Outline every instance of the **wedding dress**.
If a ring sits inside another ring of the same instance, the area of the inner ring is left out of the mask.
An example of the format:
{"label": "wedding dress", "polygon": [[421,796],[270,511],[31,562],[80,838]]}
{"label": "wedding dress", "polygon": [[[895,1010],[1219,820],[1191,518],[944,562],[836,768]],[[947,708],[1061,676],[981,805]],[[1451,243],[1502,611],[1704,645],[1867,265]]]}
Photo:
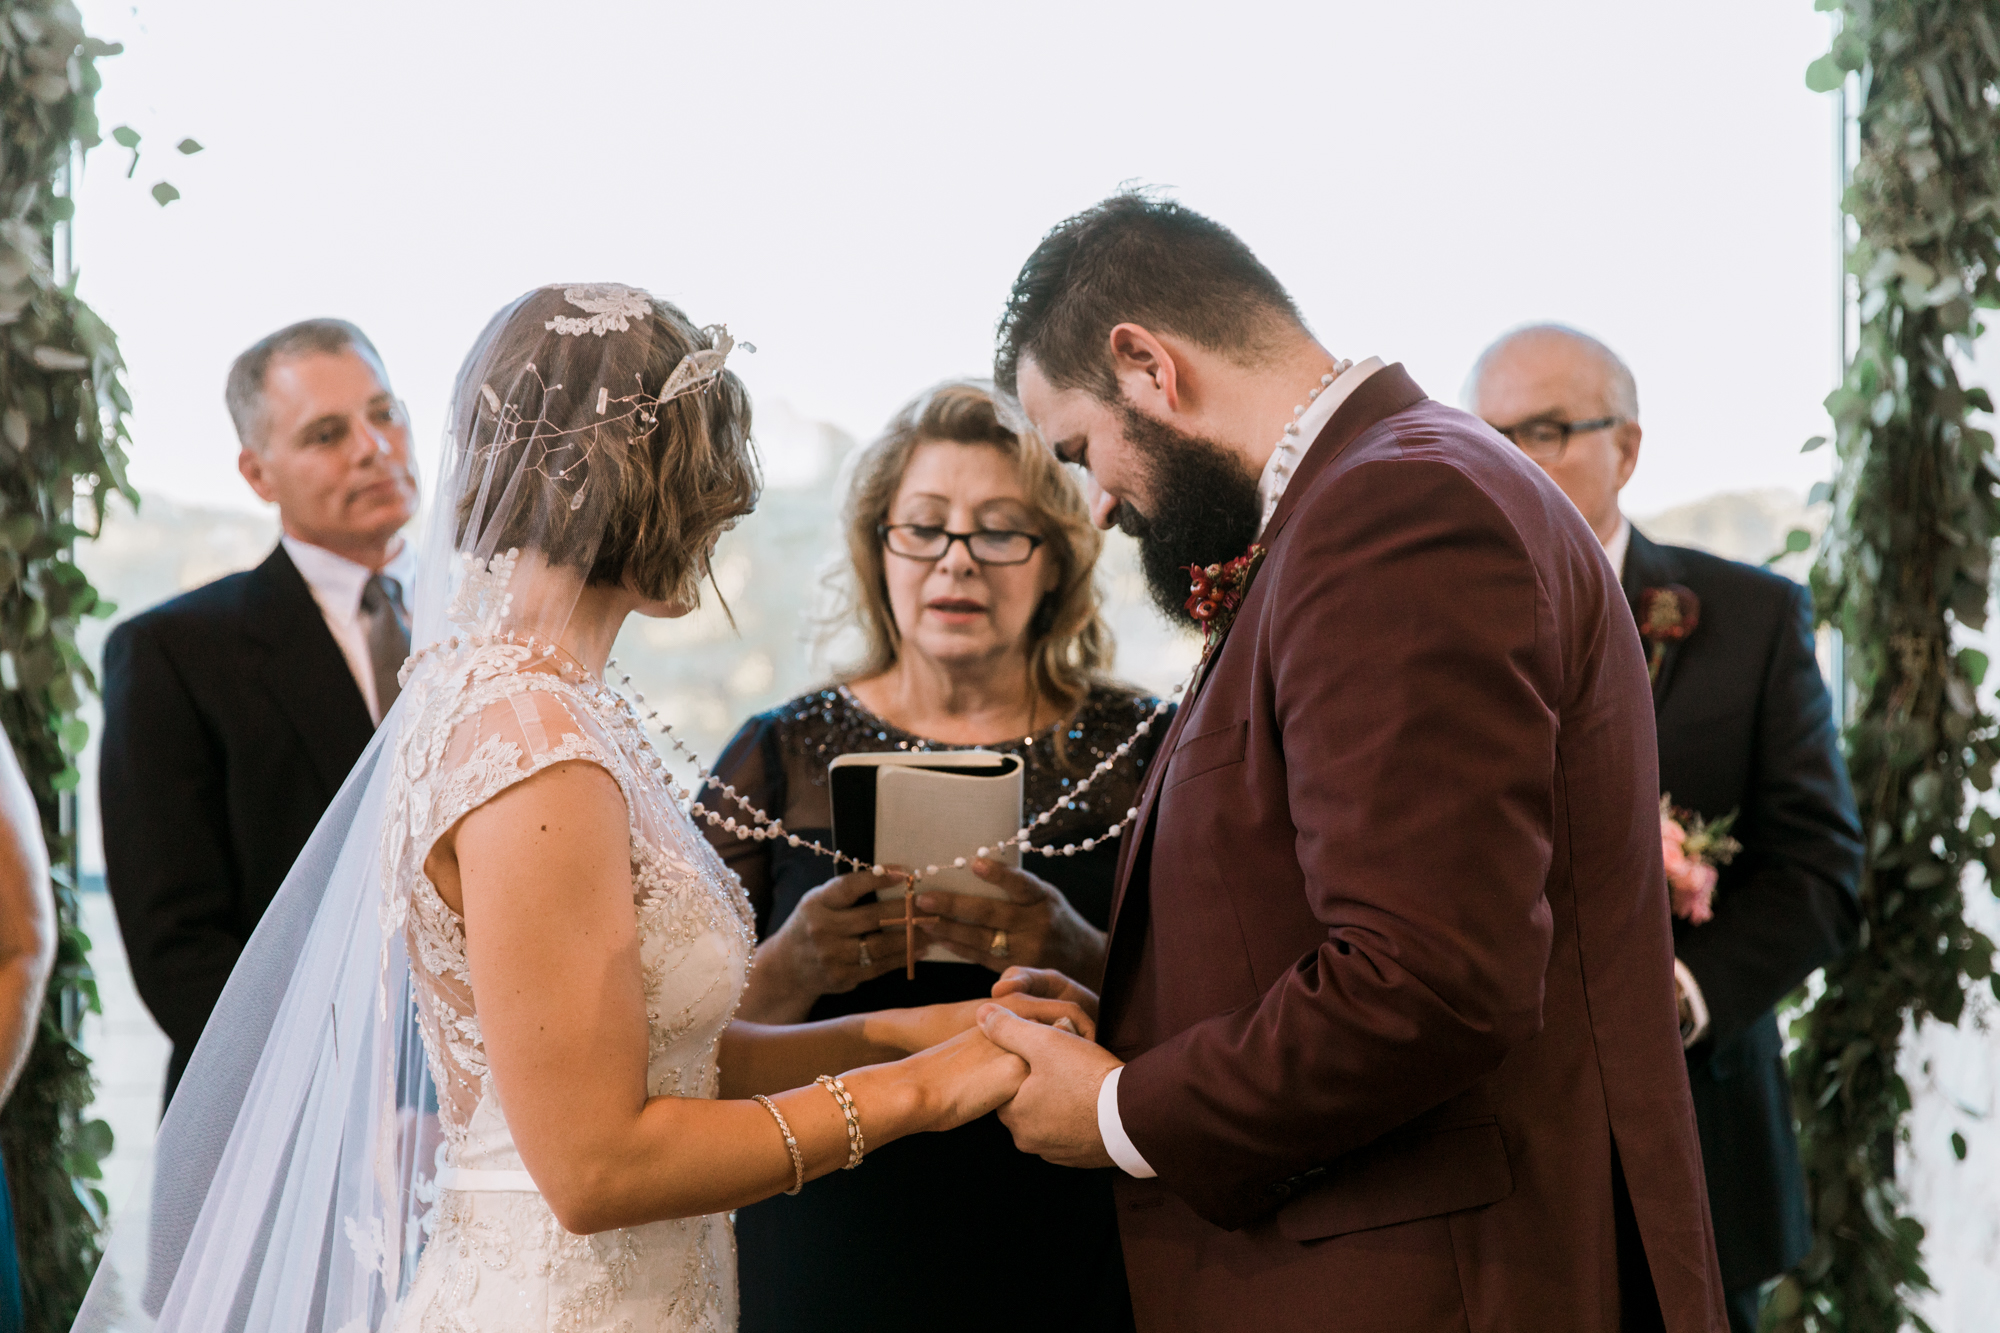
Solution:
{"label": "wedding dress", "polygon": [[473,645],[422,659],[405,688],[406,708],[391,787],[384,873],[408,888],[407,945],[444,1140],[428,1241],[396,1329],[400,1333],[654,1332],[736,1328],[735,1249],[728,1217],[707,1215],[575,1237],[563,1229],[527,1176],[494,1093],[465,949],[464,926],[423,873],[423,863],[439,833],[507,788],[554,764],[579,760],[604,767],[623,791],[630,819],[631,863],[649,1033],[647,1095],[713,1098],[717,1091],[716,1047],[745,985],[755,928],[741,885],[669,796],[654,753],[630,704],[597,681],[547,671],[517,645],[488,640],[503,599],[509,564],[503,555],[461,589],[469,609],[452,622]]}
{"label": "wedding dress", "polygon": [[745,512],[755,497],[747,395],[723,366],[732,345],[724,329],[697,329],[675,308],[631,287],[560,284],[528,292],[493,318],[461,366],[419,564],[405,688],[321,821],[239,958],[161,1125],[142,1205],[122,1214],[73,1330],[77,1333],[679,1333],[736,1327],[734,1239],[726,1216],[672,1220],[578,1237],[561,1228],[523,1165],[490,1076],[463,928],[422,870],[436,839],[470,811],[554,763],[595,763],[615,779],[628,811],[633,900],[648,1028],[648,1094],[715,1098],[718,1043],[746,982],[754,925],[740,884],[691,825],[631,707],[557,649],[587,583],[623,576],[597,567],[605,541],[676,529],[675,506],[693,495]]}

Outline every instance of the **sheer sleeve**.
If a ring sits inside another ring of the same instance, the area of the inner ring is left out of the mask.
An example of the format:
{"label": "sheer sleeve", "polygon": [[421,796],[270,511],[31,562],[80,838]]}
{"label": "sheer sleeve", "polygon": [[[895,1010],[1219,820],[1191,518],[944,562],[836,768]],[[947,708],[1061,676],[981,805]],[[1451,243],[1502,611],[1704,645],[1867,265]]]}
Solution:
{"label": "sheer sleeve", "polygon": [[[777,717],[768,713],[749,719],[729,742],[714,767],[717,782],[704,789],[699,798],[706,807],[743,819],[748,813],[718,789],[721,784],[732,786],[745,803],[782,819],[787,801],[786,769],[780,748]],[[739,876],[756,916],[760,939],[768,932],[773,899],[772,843],[740,837],[721,827],[702,824],[702,829],[727,866]]]}

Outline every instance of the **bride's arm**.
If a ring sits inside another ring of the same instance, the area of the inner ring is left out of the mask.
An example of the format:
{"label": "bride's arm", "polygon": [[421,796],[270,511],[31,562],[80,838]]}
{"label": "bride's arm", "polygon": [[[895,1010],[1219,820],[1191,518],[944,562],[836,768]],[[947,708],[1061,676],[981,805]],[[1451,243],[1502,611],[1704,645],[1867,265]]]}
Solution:
{"label": "bride's arm", "polygon": [[[434,883],[462,906],[469,964],[490,1071],[521,1159],[562,1225],[576,1233],[729,1210],[793,1187],[793,1164],[773,1116],[755,1101],[648,1098],[646,1080],[649,1038],[630,874],[627,814],[621,791],[601,767],[575,762],[555,765],[509,789],[467,816],[431,857]],[[844,1073],[870,1148],[922,1130],[951,1128],[1003,1103],[1026,1072],[1021,1063],[972,1030],[914,1057]],[[845,1120],[829,1092],[810,1084],[772,1097],[793,1130],[809,1179],[844,1165],[848,1154]],[[871,1058],[880,1049],[856,1023],[823,1054]],[[820,1066],[837,1073],[844,1060]]]}

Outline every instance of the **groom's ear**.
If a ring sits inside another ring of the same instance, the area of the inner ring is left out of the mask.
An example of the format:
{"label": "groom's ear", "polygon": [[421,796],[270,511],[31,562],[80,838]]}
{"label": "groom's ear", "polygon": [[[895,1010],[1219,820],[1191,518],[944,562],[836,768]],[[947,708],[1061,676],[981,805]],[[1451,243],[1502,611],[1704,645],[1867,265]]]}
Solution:
{"label": "groom's ear", "polygon": [[1108,349],[1114,374],[1125,400],[1152,417],[1162,418],[1181,409],[1180,367],[1171,350],[1158,336],[1141,325],[1127,322],[1113,326],[1108,335]]}

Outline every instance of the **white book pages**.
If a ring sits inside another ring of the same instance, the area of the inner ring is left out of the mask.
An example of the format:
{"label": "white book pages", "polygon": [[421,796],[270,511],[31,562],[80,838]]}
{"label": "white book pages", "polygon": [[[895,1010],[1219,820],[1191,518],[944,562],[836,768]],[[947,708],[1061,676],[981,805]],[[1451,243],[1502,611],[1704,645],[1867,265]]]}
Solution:
{"label": "white book pages", "polygon": [[[977,847],[995,847],[1019,830],[1023,816],[1023,771],[1017,764],[1006,774],[989,777],[937,772],[920,766],[883,765],[876,778],[875,858],[879,864],[911,867],[940,866],[937,874],[924,877],[923,887],[996,899],[1005,898],[1003,890],[950,863],[960,856],[970,859]],[[935,944],[920,956],[926,961],[966,961]],[[1010,845],[989,858],[1011,865],[1019,865],[1019,847]],[[901,901],[905,892],[900,885],[877,895],[881,901]]]}

